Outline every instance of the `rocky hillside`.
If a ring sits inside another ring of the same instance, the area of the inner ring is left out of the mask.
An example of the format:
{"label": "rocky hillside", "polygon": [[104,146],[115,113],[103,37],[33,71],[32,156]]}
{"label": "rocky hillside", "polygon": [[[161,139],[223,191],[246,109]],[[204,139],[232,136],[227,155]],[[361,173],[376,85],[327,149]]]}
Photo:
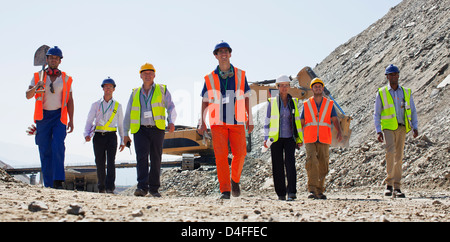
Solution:
{"label": "rocky hillside", "polygon": [[426,135],[433,141],[446,142],[450,141],[449,130],[450,117],[449,92],[450,87],[436,88],[450,73],[449,65],[450,59],[450,0],[405,0],[389,11],[386,15],[359,34],[337,48],[326,58],[313,69],[317,75],[323,78],[334,97],[348,114],[353,117],[352,128],[353,132],[351,144],[355,145],[375,136],[373,121],[374,100],[378,88],[387,84],[384,74],[385,68],[390,64],[396,64],[400,69],[400,84],[412,89],[413,94],[419,117],[419,132]]}
{"label": "rocky hillside", "polygon": [[419,120],[419,132],[422,136],[415,140],[409,134],[406,141],[404,164],[404,183],[412,187],[449,189],[450,169],[450,96],[450,86],[436,88],[450,73],[449,65],[450,61],[450,0],[405,0],[390,10],[387,14],[364,31],[340,46],[313,69],[317,75],[323,78],[328,88],[347,114],[353,117],[352,125],[351,149],[332,149],[329,179],[331,187],[338,188],[380,185],[385,175],[383,145],[376,142],[373,120],[374,103],[377,89],[388,84],[383,73],[388,64],[396,64],[400,69],[400,84],[412,89],[414,100],[417,108]]}

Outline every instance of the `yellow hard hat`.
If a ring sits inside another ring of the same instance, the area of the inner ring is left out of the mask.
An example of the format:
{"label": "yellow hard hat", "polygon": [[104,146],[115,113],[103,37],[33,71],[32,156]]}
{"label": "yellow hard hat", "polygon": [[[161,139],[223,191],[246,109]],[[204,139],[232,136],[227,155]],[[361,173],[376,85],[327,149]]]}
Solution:
{"label": "yellow hard hat", "polygon": [[145,64],[141,66],[140,71],[139,73],[143,73],[142,72],[147,70],[151,70],[155,72],[155,69],[153,65],[149,63],[145,63]]}
{"label": "yellow hard hat", "polygon": [[325,86],[322,80],[318,78],[314,78],[311,82],[310,85],[311,90],[312,88],[312,86],[317,83],[321,83],[323,87]]}

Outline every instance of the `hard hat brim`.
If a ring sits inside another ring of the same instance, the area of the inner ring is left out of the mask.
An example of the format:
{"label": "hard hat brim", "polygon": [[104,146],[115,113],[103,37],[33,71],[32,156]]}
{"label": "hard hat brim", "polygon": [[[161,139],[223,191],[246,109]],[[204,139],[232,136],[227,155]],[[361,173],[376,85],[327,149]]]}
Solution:
{"label": "hard hat brim", "polygon": [[155,72],[155,70],[153,69],[143,69],[145,70],[140,70],[140,74],[141,73],[145,71],[151,71]]}

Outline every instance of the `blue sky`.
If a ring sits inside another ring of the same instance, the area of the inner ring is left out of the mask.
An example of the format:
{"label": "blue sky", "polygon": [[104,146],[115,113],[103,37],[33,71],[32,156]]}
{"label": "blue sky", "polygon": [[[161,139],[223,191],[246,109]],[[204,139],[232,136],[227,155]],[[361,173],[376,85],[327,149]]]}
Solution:
{"label": "blue sky", "polygon": [[[320,1],[290,0],[270,1],[223,1],[207,0],[178,1],[174,0],[158,1],[113,1],[65,1],[3,1],[0,5],[0,42],[3,49],[0,58],[0,65],[2,76],[2,90],[0,111],[2,115],[0,130],[0,159],[12,165],[39,164],[36,147],[33,139],[25,134],[25,130],[33,121],[34,101],[25,99],[25,92],[33,75],[40,68],[33,66],[34,53],[40,45],[59,46],[65,55],[59,68],[74,77],[73,89],[75,104],[75,131],[67,136],[66,147],[69,162],[93,162],[92,144],[84,144],[82,134],[90,105],[102,96],[101,81],[110,75],[118,85],[113,97],[126,106],[132,88],[140,86],[139,67],[146,62],[154,64],[156,71],[156,82],[167,84],[174,98],[178,114],[177,124],[195,125],[200,111],[200,95],[204,75],[216,68],[217,62],[212,53],[215,44],[224,39],[233,47],[232,64],[246,71],[249,82],[275,78],[281,74],[294,75],[305,66],[313,67],[339,46],[371,25],[401,1],[399,0],[346,0],[338,1],[326,0]],[[117,160],[134,160],[134,151],[132,157],[126,150],[118,155]]]}

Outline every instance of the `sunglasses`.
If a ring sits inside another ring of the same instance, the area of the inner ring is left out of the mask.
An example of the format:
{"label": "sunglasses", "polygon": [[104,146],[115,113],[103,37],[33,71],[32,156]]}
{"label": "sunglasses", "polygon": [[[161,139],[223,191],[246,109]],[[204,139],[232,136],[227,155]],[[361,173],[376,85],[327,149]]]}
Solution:
{"label": "sunglasses", "polygon": [[53,86],[53,82],[51,82],[50,85],[50,89],[51,93],[55,93],[54,87]]}

